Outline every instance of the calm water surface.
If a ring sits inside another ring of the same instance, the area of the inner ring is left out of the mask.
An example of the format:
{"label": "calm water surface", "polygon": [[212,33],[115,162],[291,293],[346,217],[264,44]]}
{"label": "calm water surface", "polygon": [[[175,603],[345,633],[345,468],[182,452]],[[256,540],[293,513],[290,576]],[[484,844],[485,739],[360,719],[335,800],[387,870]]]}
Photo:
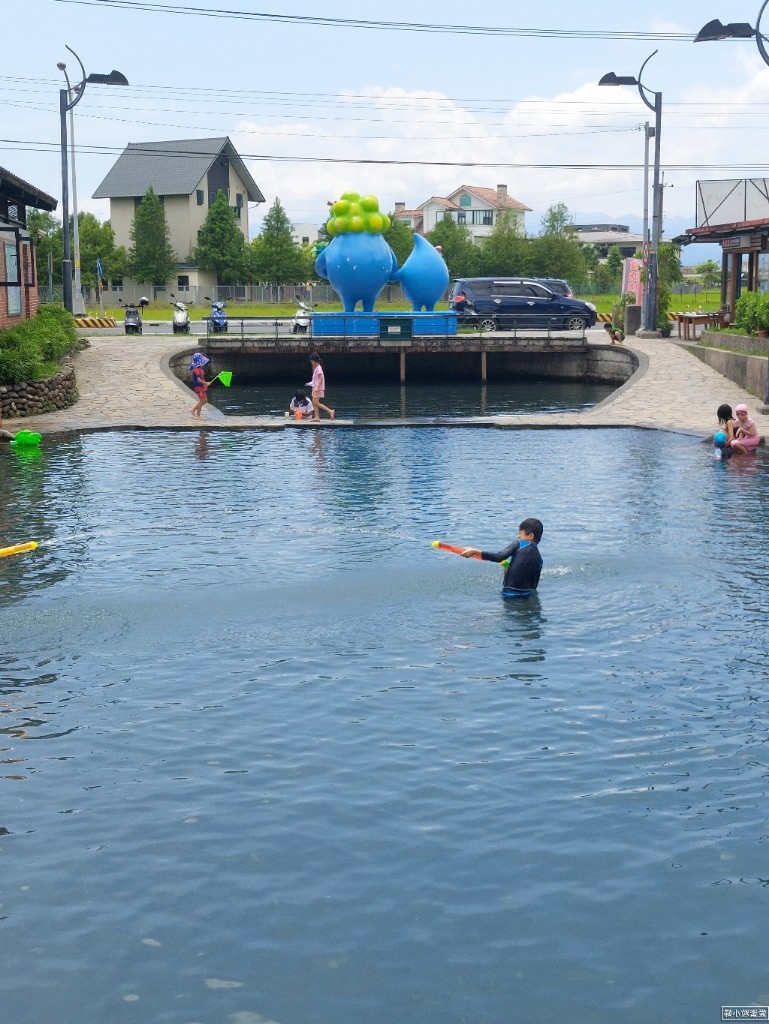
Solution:
{"label": "calm water surface", "polygon": [[[767,913],[767,612],[769,496],[766,452],[721,466],[697,440],[638,431],[407,429],[269,433],[113,433],[45,441],[40,460],[25,462],[1,450],[2,545],[33,538],[53,541],[36,552],[0,560],[0,931],[2,1019],[10,1024],[259,1024],[394,1024],[716,1022],[722,1004],[769,1004],[764,929]],[[431,539],[494,547],[510,539],[525,514],[543,519],[545,569],[538,596],[525,604],[501,601],[499,568],[432,550]]]}
{"label": "calm water surface", "polygon": [[[591,382],[530,379],[490,383],[486,385],[467,383],[425,383],[411,382],[406,386],[389,383],[362,384],[340,383],[329,389],[325,403],[336,410],[340,418],[385,419],[389,418],[432,419],[439,417],[468,417],[535,412],[576,411],[595,405],[616,390],[616,384]],[[228,415],[282,415],[296,390],[304,386],[301,380],[289,385],[213,387],[209,393],[211,403]]]}

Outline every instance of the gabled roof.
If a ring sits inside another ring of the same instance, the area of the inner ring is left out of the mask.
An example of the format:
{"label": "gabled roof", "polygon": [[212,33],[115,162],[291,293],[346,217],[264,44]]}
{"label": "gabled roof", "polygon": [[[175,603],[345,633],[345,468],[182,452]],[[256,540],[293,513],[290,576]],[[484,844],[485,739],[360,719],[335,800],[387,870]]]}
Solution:
{"label": "gabled roof", "polygon": [[448,210],[458,210],[463,209],[449,199],[442,197],[432,196],[418,207],[421,212],[428,204],[433,203]]}
{"label": "gabled roof", "polygon": [[264,197],[228,137],[129,144],[95,192],[93,198],[125,198],[143,196],[150,185],[158,196],[191,195],[219,155],[227,156],[247,190],[248,200],[252,202],[264,202]]}
{"label": "gabled roof", "polygon": [[51,212],[57,208],[57,200],[33,186],[4,168],[0,166],[0,193],[21,203],[26,206]]}
{"label": "gabled roof", "polygon": [[464,191],[487,203],[490,206],[496,209],[521,210],[530,212],[531,209],[512,197],[507,195],[501,195],[497,189],[493,189],[473,186],[463,185],[458,188],[448,197],[450,200],[460,192]]}

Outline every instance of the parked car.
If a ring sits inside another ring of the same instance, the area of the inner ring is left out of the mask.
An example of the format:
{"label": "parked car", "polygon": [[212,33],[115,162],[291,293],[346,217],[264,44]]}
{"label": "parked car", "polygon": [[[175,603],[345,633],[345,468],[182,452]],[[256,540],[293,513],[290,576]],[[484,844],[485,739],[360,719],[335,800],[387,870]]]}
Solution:
{"label": "parked car", "polygon": [[570,287],[568,282],[564,279],[533,277],[530,279],[542,284],[550,290],[558,294],[568,298],[574,298],[574,295]]}
{"label": "parked car", "polygon": [[597,318],[595,305],[580,300],[560,295],[532,278],[465,278],[454,281],[449,298],[449,308],[457,312],[460,325],[471,325],[488,332],[523,327],[549,329],[583,330],[595,324]]}

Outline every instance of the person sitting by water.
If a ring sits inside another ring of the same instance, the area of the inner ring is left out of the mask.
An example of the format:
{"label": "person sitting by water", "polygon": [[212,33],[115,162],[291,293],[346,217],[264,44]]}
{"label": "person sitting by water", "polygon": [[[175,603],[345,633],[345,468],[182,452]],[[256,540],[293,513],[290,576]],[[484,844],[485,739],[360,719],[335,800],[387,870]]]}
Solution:
{"label": "person sitting by water", "polygon": [[502,598],[529,598],[538,585],[542,568],[543,560],[537,546],[543,534],[543,524],[539,519],[527,518],[520,523],[518,537],[500,552],[488,552],[473,548],[465,548],[461,553],[463,557],[479,557],[484,560],[500,563],[509,559],[503,582]]}
{"label": "person sitting by water", "polygon": [[737,420],[737,426],[734,432],[734,437],[730,443],[732,451],[738,454],[746,454],[756,448],[761,443],[761,437],[753,420],[749,418],[747,404],[738,404],[734,409]]}
{"label": "person sitting by water", "polygon": [[727,404],[721,404],[718,408],[716,413],[720,429],[726,434],[727,444],[730,445],[735,436],[735,432],[738,425],[737,421],[734,416],[731,406]]}
{"label": "person sitting by water", "polygon": [[714,447],[713,458],[717,460],[726,460],[730,459],[733,453],[727,442],[727,436],[725,432],[721,430],[716,432],[713,437]]}
{"label": "person sitting by water", "polygon": [[625,335],[621,329],[610,323],[605,323],[604,328],[611,338],[611,345],[616,344],[623,345]]}
{"label": "person sitting by water", "polygon": [[297,419],[312,418],[314,411],[312,402],[307,396],[305,391],[300,389],[295,394],[290,403],[289,408],[290,413]]}

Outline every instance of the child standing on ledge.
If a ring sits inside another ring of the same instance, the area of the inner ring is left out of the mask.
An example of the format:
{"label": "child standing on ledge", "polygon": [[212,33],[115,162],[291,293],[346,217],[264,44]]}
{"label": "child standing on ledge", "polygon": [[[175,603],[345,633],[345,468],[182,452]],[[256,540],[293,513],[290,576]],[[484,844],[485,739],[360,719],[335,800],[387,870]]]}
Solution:
{"label": "child standing on ledge", "polygon": [[506,559],[510,560],[504,576],[502,594],[503,598],[528,598],[537,587],[540,577],[543,561],[537,546],[543,534],[543,524],[539,519],[528,518],[520,523],[518,537],[501,551],[494,553],[466,547],[461,553],[463,557],[479,557],[484,560],[500,563]]}
{"label": "child standing on ledge", "polygon": [[318,352],[313,352],[310,356],[310,361],[313,368],[312,376],[312,380],[307,382],[307,386],[311,387],[311,395],[314,412],[313,421],[320,421],[320,409],[327,413],[332,420],[335,418],[335,411],[322,404],[322,400],[325,396],[325,376]]}
{"label": "child standing on ledge", "polygon": [[203,354],[199,352],[194,354],[189,367],[192,377],[192,387],[198,399],[197,404],[190,409],[191,414],[196,418],[201,418],[202,408],[207,402],[207,390],[208,384],[205,379],[205,374],[203,368],[210,360]]}

